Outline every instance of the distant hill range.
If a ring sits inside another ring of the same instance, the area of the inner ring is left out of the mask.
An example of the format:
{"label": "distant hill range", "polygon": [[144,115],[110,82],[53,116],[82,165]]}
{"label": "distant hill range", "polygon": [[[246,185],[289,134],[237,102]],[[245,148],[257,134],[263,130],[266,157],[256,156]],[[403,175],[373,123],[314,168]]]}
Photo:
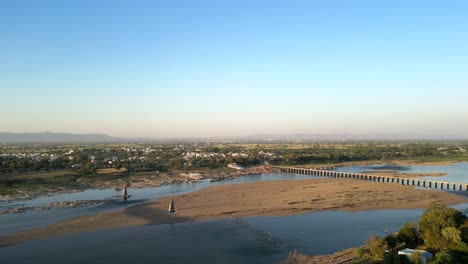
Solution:
{"label": "distant hill range", "polygon": [[108,135],[102,134],[80,134],[58,133],[45,132],[41,133],[4,133],[0,132],[0,143],[97,143],[116,142],[124,140],[122,139],[113,137]]}
{"label": "distant hill range", "polygon": [[261,134],[246,136],[216,137],[202,137],[166,138],[144,137],[146,138],[114,137],[103,134],[82,134],[60,133],[45,132],[41,133],[4,133],[0,132],[0,144],[19,143],[124,143],[128,142],[143,143],[143,142],[172,143],[205,142],[246,142],[251,143],[274,142],[334,142],[365,141],[397,141],[416,140],[431,141],[454,140],[467,140],[467,137],[458,137],[451,135],[440,135],[434,136],[428,135],[406,134],[368,134],[364,135],[354,134],[320,134],[316,133],[304,134]]}

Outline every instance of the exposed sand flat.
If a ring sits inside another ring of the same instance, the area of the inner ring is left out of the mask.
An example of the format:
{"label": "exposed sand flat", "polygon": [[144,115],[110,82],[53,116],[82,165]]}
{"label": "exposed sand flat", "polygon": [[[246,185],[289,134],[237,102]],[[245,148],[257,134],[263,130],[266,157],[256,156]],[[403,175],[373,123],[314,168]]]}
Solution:
{"label": "exposed sand flat", "polygon": [[4,237],[0,237],[0,245],[6,245],[30,240],[47,238],[82,232],[126,226],[174,223],[178,222],[237,217],[275,215],[286,215],[299,214],[323,210],[341,210],[352,211],[382,209],[404,209],[423,208],[433,203],[438,203],[449,205],[468,202],[466,198],[445,192],[432,190],[418,190],[411,187],[388,183],[387,184],[350,179],[308,179],[306,180],[287,180],[246,183],[209,187],[190,193],[173,197],[177,211],[172,214],[167,213],[169,202],[172,197],[165,197],[147,204],[136,206],[119,211],[83,217],[66,221],[46,227],[23,231]]}

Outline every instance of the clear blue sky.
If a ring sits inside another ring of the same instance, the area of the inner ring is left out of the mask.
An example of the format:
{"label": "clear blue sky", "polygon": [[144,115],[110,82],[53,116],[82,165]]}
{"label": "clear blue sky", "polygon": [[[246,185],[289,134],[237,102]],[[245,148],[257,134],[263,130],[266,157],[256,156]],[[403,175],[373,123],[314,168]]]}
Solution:
{"label": "clear blue sky", "polygon": [[0,131],[19,132],[41,132],[104,133],[116,136],[140,136],[163,137],[242,135],[261,133],[402,133],[467,136],[468,126],[468,1],[413,1],[405,0],[374,1],[325,0],[321,1],[243,1],[168,1],[47,1],[4,0],[0,4]]}

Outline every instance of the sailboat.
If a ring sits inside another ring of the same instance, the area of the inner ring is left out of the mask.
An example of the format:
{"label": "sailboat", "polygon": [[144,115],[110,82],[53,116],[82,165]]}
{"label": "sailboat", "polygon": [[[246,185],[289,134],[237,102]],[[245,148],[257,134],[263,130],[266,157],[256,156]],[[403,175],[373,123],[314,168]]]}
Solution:
{"label": "sailboat", "polygon": [[169,213],[173,213],[177,210],[175,210],[174,201],[172,197],[171,199],[168,210]]}
{"label": "sailboat", "polygon": [[126,201],[129,196],[127,192],[127,186],[125,186],[123,190],[122,195],[123,199]]}

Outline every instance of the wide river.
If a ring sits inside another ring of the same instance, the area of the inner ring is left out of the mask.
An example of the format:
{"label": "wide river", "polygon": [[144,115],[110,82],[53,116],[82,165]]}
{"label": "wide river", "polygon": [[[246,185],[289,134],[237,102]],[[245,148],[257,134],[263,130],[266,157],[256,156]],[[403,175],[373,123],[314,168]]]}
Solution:
{"label": "wide river", "polygon": [[[416,221],[422,213],[422,209],[414,210],[380,210],[353,212],[327,211],[292,216],[270,217],[256,217],[187,223],[122,228],[67,236],[23,243],[12,246],[0,248],[1,263],[179,263],[275,263],[284,259],[292,249],[307,254],[329,254],[342,249],[362,245],[371,234],[381,235],[398,230],[406,221]],[[194,183],[182,183],[154,188],[138,189],[130,189],[131,198],[126,202],[121,201],[120,193],[112,189],[98,190],[88,190],[83,192],[42,197],[22,202],[0,202],[0,211],[22,205],[30,207],[41,206],[58,201],[81,200],[103,200],[100,204],[90,206],[33,211],[0,215],[0,236],[22,230],[51,224],[66,219],[118,209],[149,201],[154,198],[194,191],[204,187],[246,182],[287,179],[308,179],[316,177],[296,174],[275,173],[271,174],[245,176],[226,181],[210,182],[206,180]],[[358,172],[366,172],[383,169],[405,172],[449,173],[445,177],[435,177],[439,180],[468,183],[468,163],[456,163],[445,166],[388,166],[380,165],[339,167],[337,171]],[[468,215],[468,203],[453,206]]]}

